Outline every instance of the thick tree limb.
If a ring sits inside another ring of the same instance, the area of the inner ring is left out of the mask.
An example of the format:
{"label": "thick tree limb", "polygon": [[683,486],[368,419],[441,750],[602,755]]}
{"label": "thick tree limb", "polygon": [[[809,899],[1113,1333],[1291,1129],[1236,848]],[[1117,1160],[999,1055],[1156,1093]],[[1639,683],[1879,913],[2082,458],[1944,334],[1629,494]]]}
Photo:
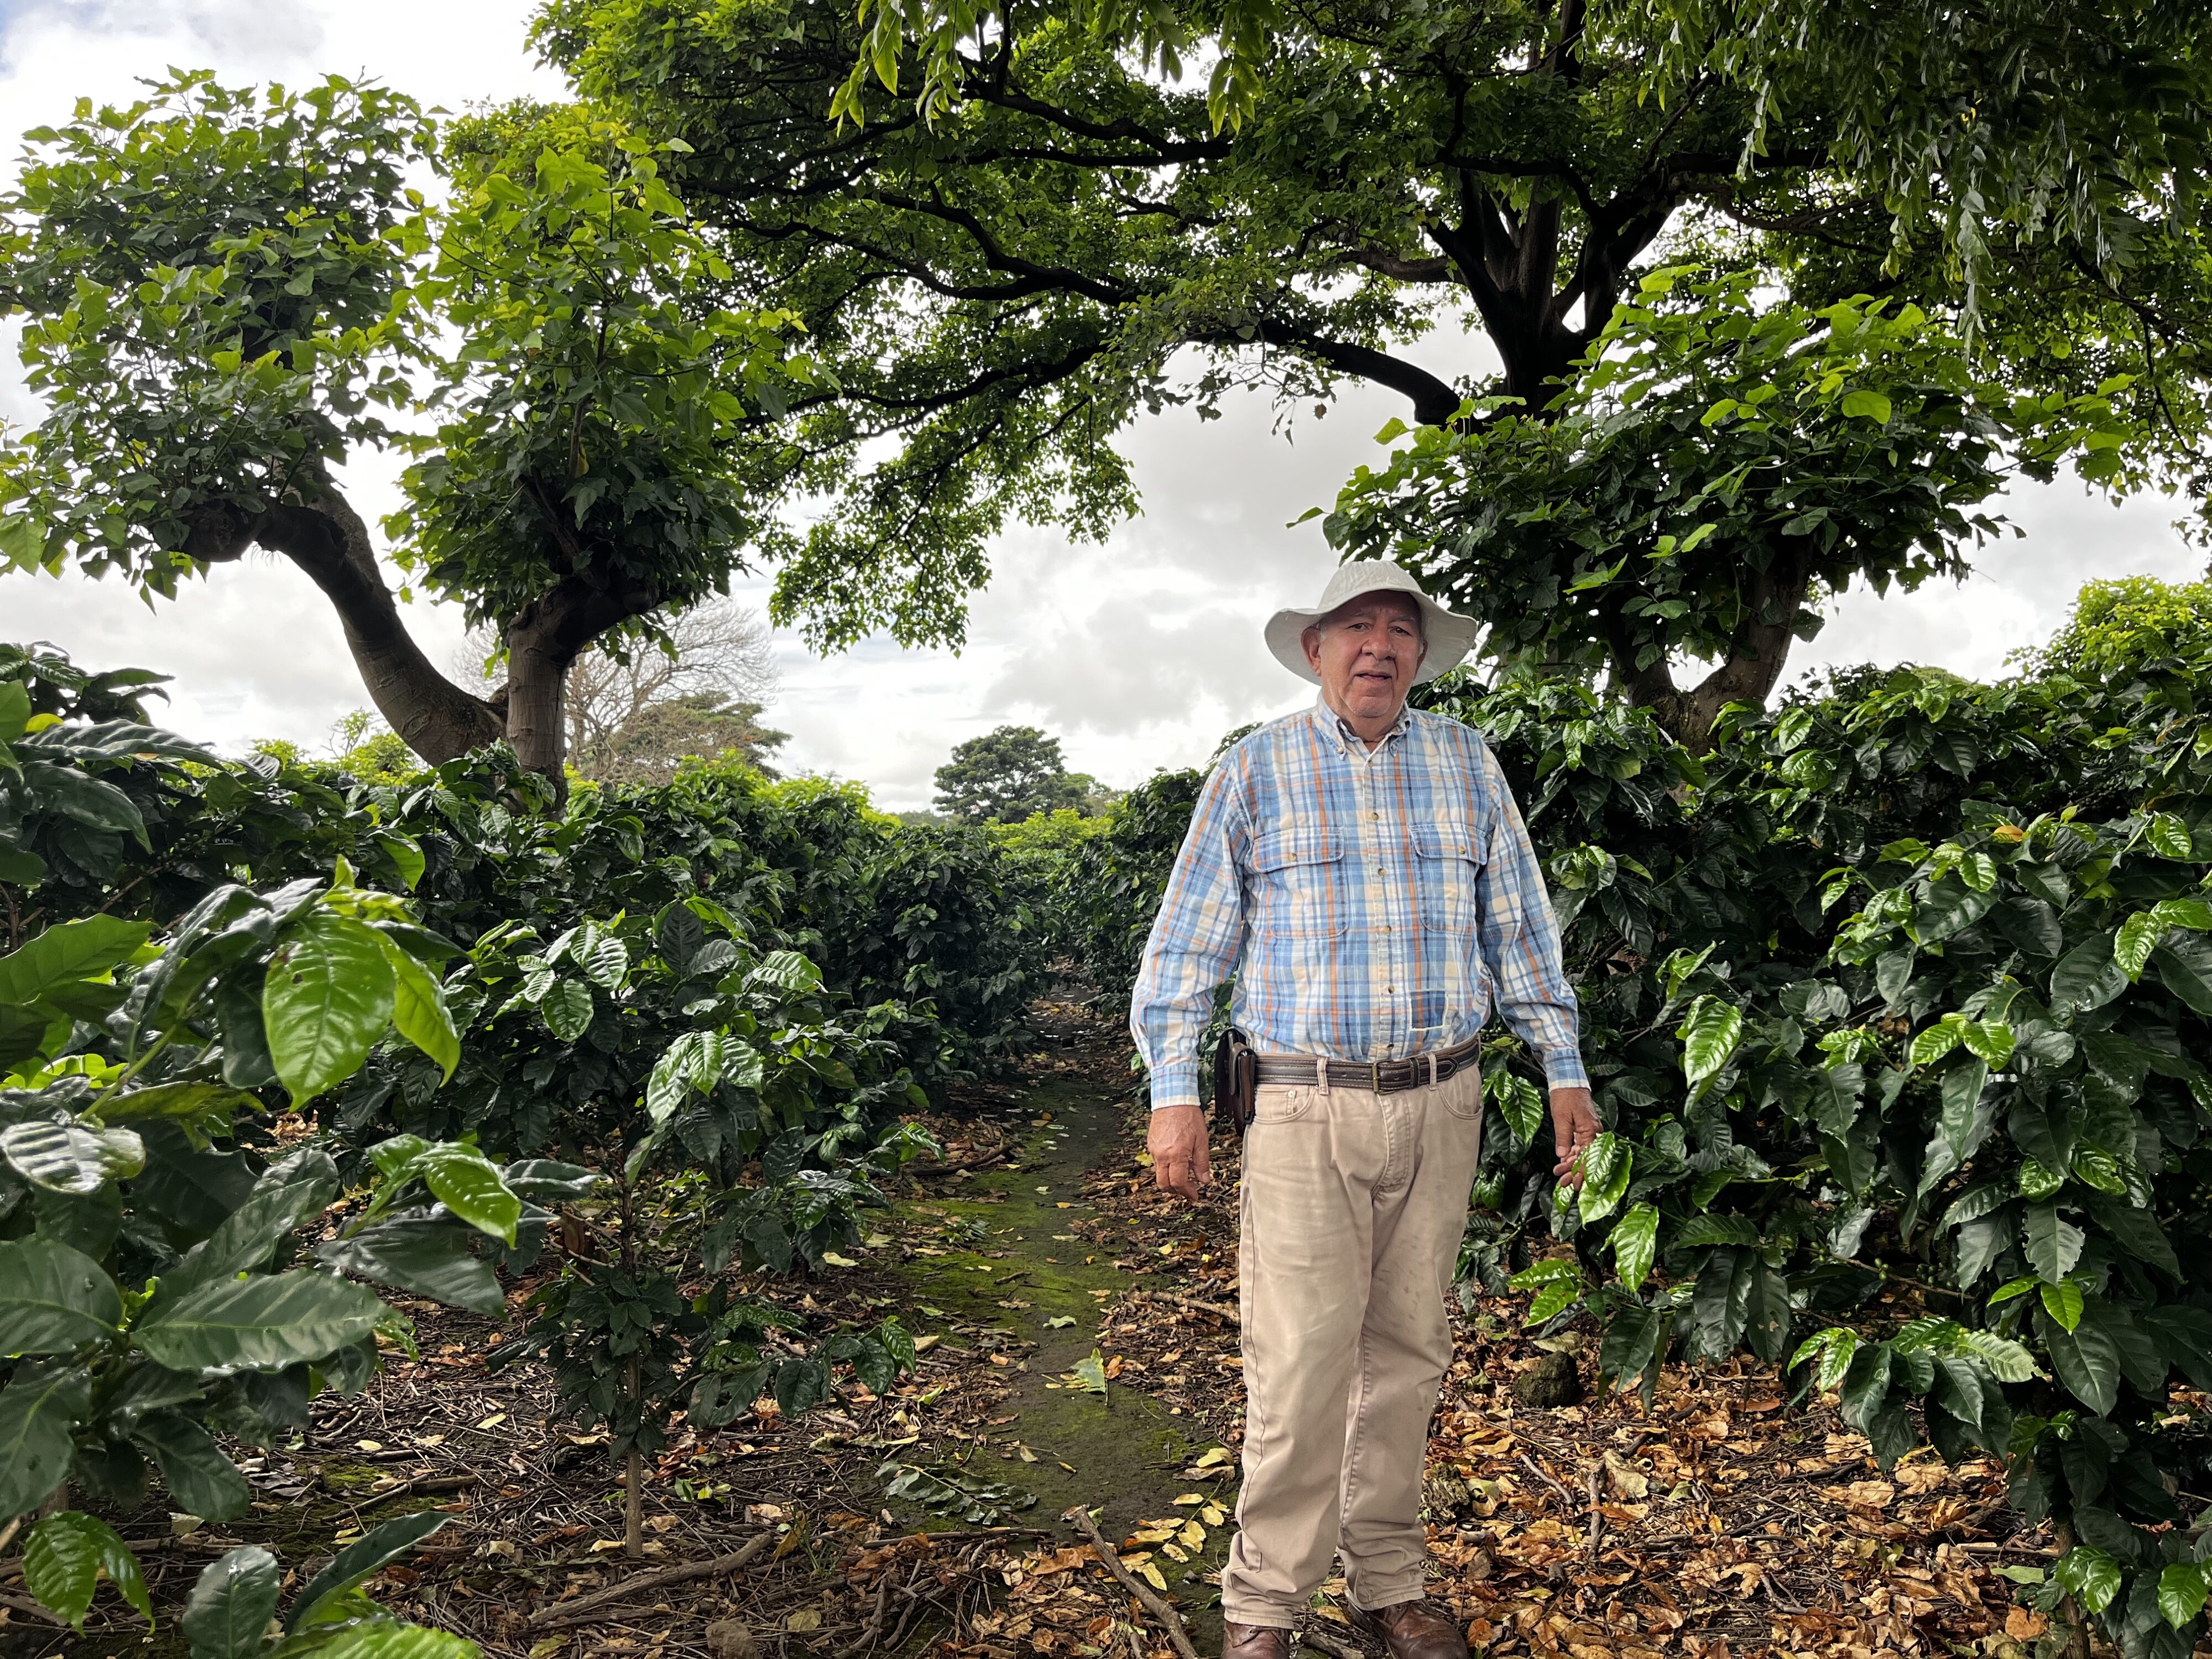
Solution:
{"label": "thick tree limb", "polygon": [[193,557],[217,562],[234,560],[256,544],[286,557],[316,583],[337,612],[349,647],[374,706],[414,752],[434,765],[503,736],[503,722],[492,706],[448,680],[414,641],[382,577],[365,525],[343,496],[327,479],[314,478],[299,497],[251,516],[223,500],[203,507],[185,550]]}

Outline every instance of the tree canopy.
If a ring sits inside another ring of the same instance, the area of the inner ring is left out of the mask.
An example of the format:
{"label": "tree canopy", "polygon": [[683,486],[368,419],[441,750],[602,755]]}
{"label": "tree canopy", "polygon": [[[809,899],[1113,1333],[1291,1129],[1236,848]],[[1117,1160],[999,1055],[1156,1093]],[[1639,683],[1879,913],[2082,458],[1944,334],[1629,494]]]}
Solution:
{"label": "tree canopy", "polygon": [[[1452,426],[1469,398],[1510,397],[1540,421],[1653,264],[1692,254],[1749,271],[1817,311],[1862,294],[1920,306],[1957,333],[1983,378],[2022,395],[2104,396],[2142,438],[2115,482],[2186,478],[2201,467],[2203,387],[2190,335],[2204,307],[2191,175],[2203,146],[2205,20],[2173,6],[1901,8],[1847,21],[1817,6],[1381,0],[1305,8],[881,3],[861,19],[815,0],[548,0],[538,38],[589,99],[690,147],[669,164],[744,283],[799,313],[837,381],[793,405],[812,482],[834,501],[782,572],[777,614],[830,645],[885,627],[904,641],[957,642],[988,538],[1012,515],[1097,534],[1133,505],[1133,483],[1111,439],[1139,414],[1187,399],[1209,412],[1238,383],[1323,399],[1347,376],[1397,390],[1419,424]],[[1424,335],[1472,331],[1498,356],[1499,374],[1437,373],[1406,349]],[[1221,52],[1210,88],[1163,72],[1200,43]],[[1754,550],[1717,544],[1748,574]]]}
{"label": "tree canopy", "polygon": [[1059,740],[1031,726],[1006,726],[955,746],[950,761],[935,773],[937,808],[949,816],[975,822],[1019,823],[1036,814],[1081,808],[1097,787],[1092,779],[1067,771]]}
{"label": "tree canopy", "polygon": [[[117,574],[153,596],[259,544],[290,559],[331,599],[376,707],[416,752],[436,762],[505,735],[532,769],[560,775],[562,675],[595,639],[619,652],[654,635],[666,614],[719,589],[774,534],[751,506],[760,476],[788,467],[781,441],[749,441],[810,365],[787,355],[789,318],[720,304],[726,267],[690,230],[646,142],[581,110],[509,111],[461,132],[450,203],[433,210],[405,180],[406,168],[440,161],[444,134],[409,98],[334,77],[306,91],[226,89],[204,73],[183,73],[125,109],[81,104],[68,126],[34,131],[17,189],[0,202],[0,305],[27,314],[21,355],[46,416],[0,451],[0,548],[17,567]],[[437,672],[407,633],[367,527],[334,482],[333,469],[363,446],[413,453],[404,507],[387,526],[412,580],[500,629],[511,674],[504,691],[481,699]],[[434,432],[417,430],[423,377]]]}

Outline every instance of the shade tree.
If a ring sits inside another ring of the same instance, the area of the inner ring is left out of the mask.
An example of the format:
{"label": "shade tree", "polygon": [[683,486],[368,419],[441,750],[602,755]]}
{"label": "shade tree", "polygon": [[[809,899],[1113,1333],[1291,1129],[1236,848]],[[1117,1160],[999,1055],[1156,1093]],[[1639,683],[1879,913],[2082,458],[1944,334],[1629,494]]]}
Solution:
{"label": "shade tree", "polygon": [[[720,304],[724,268],[659,179],[653,144],[617,125],[574,112],[510,112],[452,144],[411,99],[334,77],[304,91],[230,89],[195,71],[172,75],[127,107],[79,106],[69,124],[32,131],[17,185],[0,203],[0,306],[26,316],[21,356],[44,415],[0,447],[0,550],[15,568],[118,576],[155,599],[258,546],[281,555],[315,581],[335,607],[372,702],[418,755],[436,763],[505,736],[531,769],[560,776],[565,669],[594,641],[619,655],[653,639],[669,615],[718,590],[769,536],[748,506],[754,469],[784,467],[782,451],[747,441],[806,363],[788,356],[787,319]],[[507,685],[486,697],[439,672],[409,633],[369,529],[337,480],[349,455],[380,449],[411,455],[403,507],[386,526],[410,586],[453,601],[500,634]],[[451,196],[434,205],[410,181],[452,161]]]}
{"label": "shade tree", "polygon": [[[882,0],[860,13],[802,0],[548,0],[537,39],[588,97],[690,146],[670,164],[750,289],[799,311],[838,381],[794,406],[816,483],[836,500],[782,571],[776,613],[834,646],[884,627],[906,641],[957,643],[989,535],[1016,516],[1097,534],[1135,500],[1115,436],[1140,415],[1185,400],[1210,415],[1237,385],[1264,384],[1290,408],[1357,379],[1401,392],[1414,424],[1449,427],[1469,397],[1508,396],[1539,421],[1651,266],[1691,250],[1762,274],[1818,311],[1863,292],[1947,319],[1991,379],[2021,394],[2103,397],[2143,434],[2117,479],[2171,482],[2201,471],[2203,385],[2190,340],[2205,265],[2190,204],[2203,135],[2203,19],[2173,7],[1897,8],[1848,22],[1820,6],[1432,0],[1287,8]],[[1460,373],[1408,349],[1425,335],[1467,339]],[[1174,73],[1203,52],[1216,64],[1206,86]],[[1758,658],[1723,662],[1731,679],[1759,678]]]}

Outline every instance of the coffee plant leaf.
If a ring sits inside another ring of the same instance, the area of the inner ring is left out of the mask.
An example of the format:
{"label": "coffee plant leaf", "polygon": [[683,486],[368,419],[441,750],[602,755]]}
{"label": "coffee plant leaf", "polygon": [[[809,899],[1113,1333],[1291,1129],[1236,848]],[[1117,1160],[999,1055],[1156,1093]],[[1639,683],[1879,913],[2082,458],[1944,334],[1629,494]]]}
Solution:
{"label": "coffee plant leaf", "polygon": [[0,1244],[0,1350],[11,1354],[45,1354],[72,1352],[88,1343],[112,1338],[123,1322],[123,1302],[112,1280],[97,1261],[66,1245],[35,1237]]}

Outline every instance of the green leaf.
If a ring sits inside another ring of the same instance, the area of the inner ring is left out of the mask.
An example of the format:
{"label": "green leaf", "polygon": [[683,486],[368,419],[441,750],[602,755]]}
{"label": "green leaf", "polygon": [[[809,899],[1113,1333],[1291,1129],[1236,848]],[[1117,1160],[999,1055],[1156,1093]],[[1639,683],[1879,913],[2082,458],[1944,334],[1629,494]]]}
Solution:
{"label": "green leaf", "polygon": [[392,1021],[396,981],[378,932],[351,918],[317,908],[297,917],[281,936],[264,982],[263,1009],[270,1059],[295,1108],[351,1077]]}
{"label": "green leaf", "polygon": [[746,977],[744,989],[750,991],[767,986],[791,994],[805,994],[817,989],[822,982],[820,972],[814,963],[800,953],[788,950],[776,950],[763,957]]}
{"label": "green leaf", "polygon": [[1545,1105],[1541,1095],[1529,1081],[1509,1072],[1498,1074],[1497,1103],[1501,1114],[1518,1139],[1525,1145],[1531,1144],[1544,1122]]}
{"label": "green leaf", "polygon": [[97,1261],[64,1244],[33,1238],[0,1244],[0,1352],[11,1355],[63,1352],[112,1336],[123,1323],[123,1305],[117,1286]]}
{"label": "green leaf", "polygon": [[128,959],[151,933],[150,922],[123,921],[106,915],[96,915],[50,926],[9,956],[0,957],[0,1004],[25,1004],[37,1000],[52,988],[101,974]]}
{"label": "green leaf", "polygon": [[320,1212],[337,1194],[340,1182],[335,1165],[325,1153],[305,1153],[270,1169],[209,1237],[191,1248],[177,1265],[162,1273],[157,1295],[161,1302],[173,1302],[205,1285],[263,1267],[282,1242]]}
{"label": "green leaf", "polygon": [[169,1119],[216,1125],[227,1131],[240,1111],[258,1111],[262,1103],[243,1090],[222,1085],[202,1083],[168,1083],[105,1094],[98,1097],[95,1109],[100,1119],[106,1122]]}
{"label": "green leaf", "polygon": [[178,1370],[279,1370],[296,1363],[317,1361],[371,1335],[383,1309],[372,1291],[326,1274],[302,1269],[277,1275],[217,1281],[159,1307],[133,1331],[136,1344],[155,1362]]}
{"label": "green leaf", "polygon": [[2048,1202],[2031,1206],[2024,1219],[2025,1247],[2029,1264],[2045,1284],[2055,1285],[2063,1282],[2079,1261],[2086,1240],[2081,1230],[2062,1218],[2056,1206]]}
{"label": "green leaf", "polygon": [[52,1362],[21,1364],[6,1389],[0,1391],[0,1516],[12,1517],[39,1507],[65,1478],[74,1451],[73,1432],[78,1422],[90,1413],[91,1373],[83,1368]]}
{"label": "green leaf", "polygon": [[1103,1353],[1095,1348],[1091,1355],[1078,1362],[1072,1373],[1086,1391],[1104,1397],[1108,1392],[1108,1381],[1105,1374]]}
{"label": "green leaf", "polygon": [[1847,418],[1866,418],[1885,425],[1892,416],[1892,401],[1887,395],[1871,390],[1861,388],[1846,392],[1841,401],[1841,412]]}
{"label": "green leaf", "polygon": [[152,1452],[175,1505],[182,1511],[211,1521],[228,1520],[247,1510],[252,1492],[242,1474],[224,1454],[204,1425],[176,1411],[155,1411],[141,1418],[131,1431],[132,1437]]}
{"label": "green leaf", "polygon": [[383,1523],[341,1552],[301,1589],[285,1623],[286,1632],[293,1632],[313,1622],[316,1610],[327,1598],[358,1584],[386,1565],[408,1553],[445,1525],[452,1517],[437,1510],[428,1510]]}
{"label": "green leaf", "polygon": [[1963,1022],[1955,1015],[1922,1030],[1912,1040],[1908,1056],[1914,1066],[1930,1066],[1950,1053],[1960,1042],[1963,1033]]}
{"label": "green leaf", "polygon": [[2208,1596],[2208,1581],[2204,1565],[2195,1562],[2170,1563],[2162,1568],[2158,1584],[2158,1603],[2162,1618],[2177,1631],[2188,1626],[2202,1613]]}
{"label": "green leaf", "polygon": [[392,1023],[399,1034],[441,1066],[444,1079],[450,1080],[460,1058],[460,1042],[439,981],[386,933],[376,933],[393,975],[394,993]]}
{"label": "green leaf", "polygon": [[629,951],[622,940],[611,935],[602,935],[592,943],[588,950],[576,953],[575,959],[586,979],[611,993],[621,988],[629,965]]}
{"label": "green leaf", "polygon": [[2171,813],[2159,812],[2154,814],[2148,827],[2147,837],[2154,851],[2163,858],[2185,862],[2193,862],[2195,858],[2193,836],[2186,823]]}
{"label": "green leaf", "polygon": [[99,1575],[104,1571],[123,1596],[151,1626],[154,1622],[149,1595],[138,1561],[122,1539],[106,1523],[81,1511],[65,1510],[45,1516],[31,1530],[22,1552],[25,1585],[40,1602],[81,1633],[94,1596]]}
{"label": "green leaf", "polygon": [[2053,1370],[2063,1387],[2099,1416],[2108,1415],[2117,1402],[2118,1383],[2122,1374],[2121,1356],[2116,1345],[2098,1323],[2087,1318],[2086,1305],[2083,1322],[2069,1333],[2039,1308],[2039,1333],[2051,1358]]}
{"label": "green leaf", "polygon": [[471,1146],[458,1143],[441,1143],[425,1146],[411,1165],[411,1173],[422,1176],[434,1195],[463,1222],[513,1247],[522,1201],[507,1188],[501,1170]]}
{"label": "green leaf", "polygon": [[98,1192],[108,1181],[135,1176],[145,1167],[144,1145],[137,1133],[125,1127],[91,1128],[78,1122],[35,1121],[13,1124],[0,1132],[0,1154],[23,1178],[35,1187],[54,1192],[82,1195]]}
{"label": "green leaf", "polygon": [[266,1650],[261,1659],[478,1659],[481,1651],[474,1643],[459,1636],[386,1617],[362,1619],[328,1630],[319,1627],[308,1628]]}
{"label": "green leaf", "polygon": [[457,1222],[415,1218],[381,1220],[353,1237],[323,1242],[316,1248],[317,1259],[330,1267],[495,1318],[505,1312],[505,1297],[495,1269],[468,1248],[472,1231]]}
{"label": "green leaf", "polygon": [[1659,1211],[1650,1202],[1640,1201],[1630,1207],[1613,1230],[1609,1240],[1615,1256],[1616,1270],[1621,1284],[1631,1291],[1639,1291],[1655,1260]]}
{"label": "green leaf", "polygon": [[2067,952],[2053,968],[2051,983],[2051,1002],[2053,1016],[2062,1020],[2101,1006],[2124,989],[2129,979],[2124,968],[2114,958],[2112,936],[2101,933],[2083,941]]}
{"label": "green leaf", "polygon": [[2128,918],[2120,928],[2114,949],[2114,959],[2130,982],[2137,981],[2167,925],[2154,908],[2136,913]]}
{"label": "green leaf", "polygon": [[2084,1306],[2083,1293],[2079,1285],[2069,1280],[2061,1285],[2044,1284],[2039,1286],[2042,1304],[2051,1317],[2069,1333],[2074,1332],[2080,1325]]}
{"label": "green leaf", "polygon": [[1720,1072],[1735,1052],[1741,1037],[1744,1020],[1740,1009],[1709,994],[1697,996],[1677,1034],[1684,1044],[1683,1066],[1685,1075],[1693,1091]]}
{"label": "green leaf", "polygon": [[230,1551],[203,1571],[190,1596],[181,1622],[193,1659],[253,1659],[262,1650],[267,1628],[276,1613],[281,1590],[282,1572],[273,1554],[258,1546],[248,1546]]}
{"label": "green leaf", "polygon": [[126,834],[150,850],[150,845],[142,815],[128,794],[86,772],[46,763],[25,760],[21,764],[21,781],[31,809],[55,813],[94,830]]}
{"label": "green leaf", "polygon": [[539,1003],[539,1013],[549,1030],[560,1042],[573,1042],[580,1037],[593,1017],[594,1006],[591,988],[581,981],[563,979],[554,983]]}
{"label": "green leaf", "polygon": [[2016,1048],[2015,1035],[2008,1024],[2000,1020],[1967,1022],[1962,1028],[1962,1039],[1968,1051],[1992,1069],[2001,1069],[2011,1057]]}
{"label": "green leaf", "polygon": [[426,860],[419,843],[410,836],[386,829],[380,829],[371,832],[371,839],[392,861],[404,884],[411,891],[416,887],[426,868]]}
{"label": "green leaf", "polygon": [[2058,1582],[2078,1598],[2090,1613],[2101,1613],[2110,1605],[2121,1587],[2122,1575],[2118,1563],[2104,1551],[2093,1546],[2079,1545],[2060,1559],[2054,1571]]}
{"label": "green leaf", "polygon": [[1587,1224],[1611,1213],[1626,1193],[1632,1172],[1633,1148],[1611,1131],[1601,1133],[1583,1156],[1583,1180],[1578,1198],[1581,1219]]}

